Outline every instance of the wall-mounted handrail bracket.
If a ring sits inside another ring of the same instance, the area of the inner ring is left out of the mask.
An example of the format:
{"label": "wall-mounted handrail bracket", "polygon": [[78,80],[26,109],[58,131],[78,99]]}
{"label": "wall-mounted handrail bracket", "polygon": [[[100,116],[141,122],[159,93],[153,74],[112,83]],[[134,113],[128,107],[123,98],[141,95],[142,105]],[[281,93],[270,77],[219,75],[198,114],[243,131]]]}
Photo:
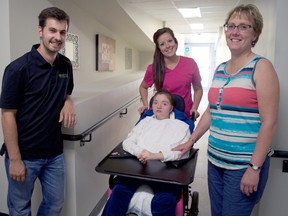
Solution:
{"label": "wall-mounted handrail bracket", "polygon": [[127,107],[119,113],[119,117],[121,118],[128,113],[128,111]]}
{"label": "wall-mounted handrail bracket", "polygon": [[[92,135],[90,132],[89,134],[83,137],[80,141],[80,145],[81,147],[85,145],[86,142],[91,142],[92,140]],[[88,140],[87,138],[88,136]]]}

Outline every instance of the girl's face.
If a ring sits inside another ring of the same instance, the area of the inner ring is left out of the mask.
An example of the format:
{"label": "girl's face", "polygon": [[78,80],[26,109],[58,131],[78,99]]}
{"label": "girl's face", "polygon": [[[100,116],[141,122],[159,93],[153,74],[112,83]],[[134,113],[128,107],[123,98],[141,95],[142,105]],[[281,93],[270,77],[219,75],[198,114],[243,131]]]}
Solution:
{"label": "girl's face", "polygon": [[170,57],[176,55],[176,53],[178,46],[176,42],[172,36],[168,33],[167,32],[161,35],[160,35],[157,41],[158,41],[158,46],[162,54],[166,57]]}
{"label": "girl's face", "polygon": [[235,15],[232,15],[226,24],[230,25],[239,26],[243,25],[248,26],[245,30],[241,29],[241,27],[239,31],[238,27],[225,31],[226,38],[227,44],[231,52],[237,53],[238,52],[244,52],[248,50],[251,50],[252,44],[252,40],[253,42],[256,38],[256,34],[253,28],[253,23],[249,20],[247,16],[243,14],[239,16],[239,14]]}
{"label": "girl's face", "polygon": [[162,120],[162,119],[166,119],[170,118],[170,113],[172,112],[173,106],[170,101],[167,95],[163,94],[159,94],[155,96],[153,101],[152,108],[153,112],[157,119]]}

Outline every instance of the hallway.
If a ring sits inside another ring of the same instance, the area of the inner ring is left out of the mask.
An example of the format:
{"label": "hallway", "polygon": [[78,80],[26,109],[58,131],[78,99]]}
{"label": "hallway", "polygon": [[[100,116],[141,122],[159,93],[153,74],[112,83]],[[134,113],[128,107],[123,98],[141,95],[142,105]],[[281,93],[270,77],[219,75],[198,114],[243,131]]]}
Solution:
{"label": "hallway", "polygon": [[[207,216],[211,215],[210,210],[210,204],[208,192],[207,177],[207,158],[206,154],[207,150],[207,142],[209,132],[205,132],[207,133],[194,145],[195,148],[199,148],[198,158],[197,162],[195,175],[194,180],[194,182],[192,182],[191,187],[192,192],[194,191],[198,191],[199,193],[199,212],[198,216]],[[208,103],[207,96],[207,91],[204,90],[203,96],[201,102],[199,109],[198,109],[201,115],[200,114],[200,118],[206,108]]]}

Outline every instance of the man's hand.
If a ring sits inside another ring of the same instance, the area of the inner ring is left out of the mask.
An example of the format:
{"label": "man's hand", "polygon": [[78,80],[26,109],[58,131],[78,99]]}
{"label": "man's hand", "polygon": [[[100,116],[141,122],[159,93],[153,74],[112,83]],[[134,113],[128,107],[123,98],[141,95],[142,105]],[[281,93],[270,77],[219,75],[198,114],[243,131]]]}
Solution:
{"label": "man's hand", "polygon": [[63,107],[60,113],[59,122],[63,122],[63,126],[67,128],[70,128],[75,126],[76,122],[76,115],[74,109],[73,103],[71,99],[68,97],[65,102]]}
{"label": "man's hand", "polygon": [[24,162],[21,160],[13,160],[11,161],[10,159],[9,174],[10,176],[13,180],[22,182],[25,181],[26,169]]}

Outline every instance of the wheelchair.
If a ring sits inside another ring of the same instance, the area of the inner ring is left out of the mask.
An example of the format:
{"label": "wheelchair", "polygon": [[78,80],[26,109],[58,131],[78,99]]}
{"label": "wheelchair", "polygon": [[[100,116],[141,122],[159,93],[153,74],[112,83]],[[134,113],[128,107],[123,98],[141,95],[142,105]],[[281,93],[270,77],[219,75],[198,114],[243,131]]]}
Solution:
{"label": "wheelchair", "polygon": [[[188,183],[187,185],[182,185],[182,193],[181,197],[176,206],[176,210],[175,215],[178,216],[197,216],[199,211],[198,207],[199,203],[199,193],[196,191],[192,191]],[[175,118],[176,118],[185,122],[190,126],[190,130],[192,134],[194,127],[194,123],[190,118],[189,120],[185,114],[184,115],[185,105],[184,100],[181,96],[175,95],[173,95],[174,99],[174,108]],[[117,173],[111,174],[109,180],[108,197],[111,195],[115,176],[117,176]],[[153,111],[150,109],[146,110],[141,116],[139,120],[136,124],[144,118],[153,115]],[[151,107],[153,102],[153,97],[152,97],[149,103],[150,108]],[[98,170],[97,167],[101,166],[101,161],[96,168],[96,172],[99,172],[99,168]],[[194,176],[195,169],[194,168],[193,175]],[[135,215],[133,213],[129,215]],[[114,152],[112,150],[112,152],[110,154]],[[119,144],[118,147],[119,149]],[[186,162],[185,160],[184,163]]]}

